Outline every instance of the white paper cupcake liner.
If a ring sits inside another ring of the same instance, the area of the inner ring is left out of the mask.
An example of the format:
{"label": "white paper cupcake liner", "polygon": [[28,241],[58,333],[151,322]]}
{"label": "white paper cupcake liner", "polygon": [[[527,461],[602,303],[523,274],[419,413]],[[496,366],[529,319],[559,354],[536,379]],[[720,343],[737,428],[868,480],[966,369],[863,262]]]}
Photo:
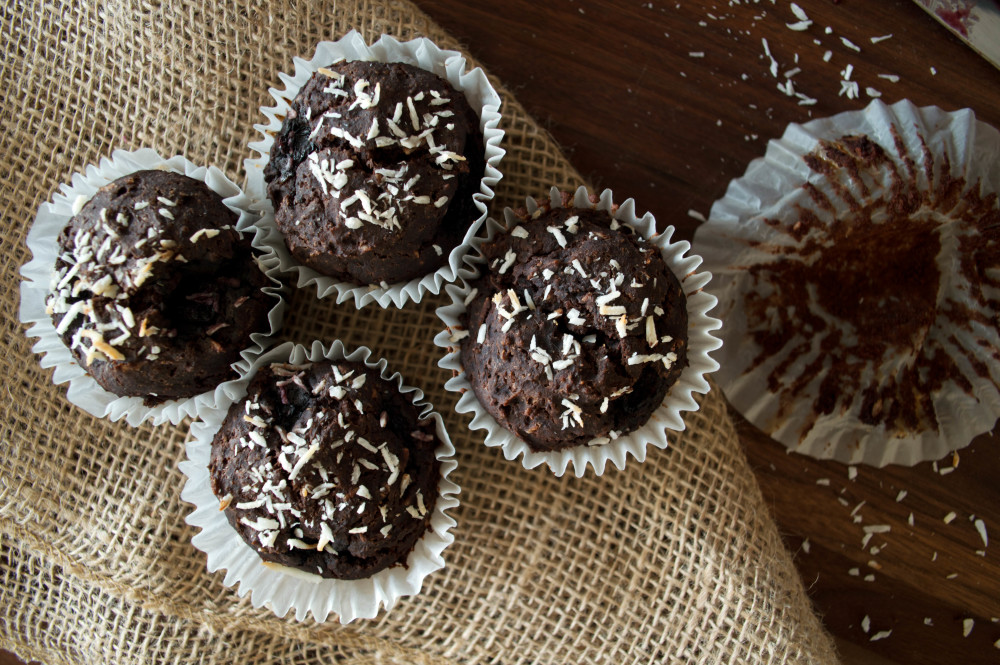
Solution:
{"label": "white paper cupcake liner", "polygon": [[[709,289],[721,301],[717,315],[725,320],[718,381],[727,398],[749,421],[792,450],[823,459],[883,466],[890,463],[909,465],[939,458],[970,443],[974,436],[990,430],[1000,415],[1000,367],[989,350],[975,344],[970,332],[959,331],[965,347],[979,348],[978,358],[989,366],[994,380],[980,378],[968,367],[964,374],[974,385],[972,396],[949,381],[933,399],[939,422],[939,430],[905,435],[860,421],[860,397],[855,397],[845,413],[821,416],[810,428],[822,373],[796,395],[785,416],[779,417],[779,396],[767,389],[767,376],[780,360],[776,357],[750,368],[758,349],[749,334],[743,296],[755,288],[746,266],[773,261],[774,256],[747,246],[746,240],[778,240],[778,234],[762,220],[769,218],[784,221],[797,219],[796,205],[815,210],[801,186],[807,181],[824,190],[825,179],[812,172],[802,157],[816,149],[820,139],[835,140],[846,135],[866,135],[882,146],[903,173],[902,157],[894,146],[893,127],[916,166],[918,187],[925,189],[930,186],[924,167],[924,143],[942,168],[941,157],[948,156],[952,176],[963,176],[971,184],[980,181],[983,195],[1000,191],[1000,132],[976,119],[970,110],[948,113],[936,107],[919,108],[905,100],[890,106],[875,100],[865,110],[848,112],[798,125],[790,124],[781,139],[769,141],[765,156],[750,163],[745,174],[731,182],[725,196],[713,205],[708,222],[697,230],[694,245],[715,277]],[[951,293],[961,300],[961,285],[942,271],[943,294]],[[804,355],[786,374],[800,371],[808,360]],[[1000,337],[984,329],[982,333],[997,348]],[[857,198],[866,198],[850,182],[845,184]],[[817,210],[821,220],[829,222],[834,216]],[[844,203],[832,198],[842,214]]]}
{"label": "white paper cupcake liner", "polygon": [[329,579],[288,568],[265,564],[230,525],[211,488],[209,468],[212,440],[224,421],[228,405],[206,413],[192,426],[190,440],[186,443],[187,458],[178,467],[188,477],[180,497],[195,506],[195,510],[185,518],[187,523],[201,530],[192,539],[193,546],[206,553],[208,572],[225,571],[224,585],[239,585],[237,591],[241,597],[250,592],[252,605],[257,608],[266,605],[281,618],[294,608],[296,620],[304,621],[310,612],[316,621],[323,622],[334,613],[344,625],[358,618],[374,618],[383,606],[388,612],[401,597],[418,594],[427,576],[445,566],[442,552],[455,540],[450,531],[457,522],[445,512],[458,507],[460,488],[447,477],[457,466],[455,451],[441,418],[424,399],[423,391],[405,385],[399,373],[390,374],[385,359],[375,361],[369,348],[360,347],[349,353],[338,339],[328,349],[315,340],[310,349],[287,342],[269,351],[257,359],[248,375],[239,381],[233,403],[245,396],[248,384],[259,368],[275,362],[298,364],[326,360],[360,362],[379,372],[383,378],[398,385],[400,392],[410,396],[420,411],[420,419],[433,418],[440,443],[435,452],[441,471],[439,493],[429,527],[408,556],[405,566],[393,566],[364,579],[352,580]]}
{"label": "white paper cupcake liner", "polygon": [[[375,301],[382,307],[401,307],[408,301],[419,302],[426,291],[437,295],[444,283],[454,281],[470,248],[470,243],[486,219],[488,202],[494,198],[494,189],[502,176],[498,166],[505,152],[500,146],[504,133],[499,127],[501,99],[480,67],[466,72],[466,59],[459,52],[441,49],[425,37],[402,43],[385,34],[369,47],[358,32],[353,30],[336,42],[320,41],[311,60],[294,57],[294,75],[280,73],[279,78],[286,85],[284,90],[268,89],[277,104],[259,109],[268,122],[254,126],[264,137],[248,145],[262,156],[245,160],[248,193],[253,200],[251,209],[261,213],[259,225],[265,232],[264,241],[274,254],[282,271],[296,273],[297,287],[315,286],[318,297],[324,298],[336,293],[337,304],[353,299],[358,308]],[[472,196],[480,215],[470,226],[462,242],[451,250],[446,264],[431,274],[386,286],[377,284],[363,285],[335,280],[301,264],[292,257],[275,222],[273,205],[268,198],[264,174],[274,140],[282,125],[282,120],[291,108],[290,102],[318,69],[343,60],[354,61],[401,62],[422,68],[443,78],[465,95],[470,105],[480,117],[480,127],[484,141],[485,169],[479,192]]]}
{"label": "white paper cupcake liner", "polygon": [[[203,182],[223,198],[223,203],[238,216],[237,231],[254,233],[252,245],[263,253],[262,232],[255,228],[256,214],[249,212],[249,198],[216,167],[200,167],[180,155],[165,159],[152,149],[143,148],[135,151],[115,150],[110,159],[102,158],[99,164],[87,166],[85,172],[73,174],[71,183],[62,185],[52,200],[41,205],[26,240],[33,257],[22,269],[20,321],[30,326],[26,335],[40,339],[31,349],[42,356],[40,363],[43,368],[54,367],[53,381],[56,385],[69,381],[67,396],[70,402],[97,417],[107,417],[114,421],[124,418],[133,427],[150,420],[155,426],[168,422],[176,424],[186,417],[195,417],[201,412],[231,401],[230,395],[235,389],[234,381],[224,382],[214,389],[190,398],[167,401],[152,407],[145,406],[141,397],[121,397],[103,389],[76,361],[57,333],[50,317],[46,312],[46,299],[49,294],[51,276],[57,259],[59,234],[73,215],[74,204],[80,196],[89,201],[100,188],[116,179],[140,170],[159,169],[179,173]],[[277,265],[264,254],[260,263],[275,286],[262,289],[277,300],[269,313],[270,332],[250,334],[252,346],[241,352],[242,359],[232,365],[242,374],[268,345],[282,323],[285,307]]]}
{"label": "white paper cupcake liner", "polygon": [[[668,267],[677,277],[685,294],[689,320],[687,356],[689,363],[660,405],[645,424],[609,443],[597,446],[580,446],[552,452],[534,452],[528,444],[500,425],[478,400],[464,372],[459,344],[453,337],[466,329],[460,321],[466,310],[465,299],[475,285],[469,281],[479,277],[484,260],[479,248],[519,222],[510,208],[504,210],[506,227],[489,218],[486,227],[486,237],[477,238],[473,244],[475,253],[468,256],[460,285],[450,285],[445,288],[453,303],[436,310],[447,329],[435,335],[434,343],[448,351],[438,365],[454,373],[454,377],[447,381],[445,388],[461,395],[456,407],[458,413],[472,413],[471,429],[485,429],[485,445],[492,447],[500,447],[506,459],[513,460],[520,456],[524,468],[531,469],[545,463],[558,476],[562,476],[571,464],[576,477],[583,477],[589,465],[599,477],[610,462],[621,471],[630,455],[640,463],[645,460],[647,447],[667,448],[667,430],[684,431],[682,412],[699,410],[693,393],[705,394],[711,389],[705,376],[719,369],[719,364],[708,355],[723,343],[710,332],[721,327],[721,321],[707,314],[717,303],[716,298],[703,290],[713,276],[705,271],[695,272],[703,260],[698,256],[686,255],[691,246],[687,241],[669,242],[675,230],[670,226],[657,235],[655,218],[648,212],[640,218],[636,216],[634,201],[628,198],[614,213],[614,218],[635,228],[638,233],[659,249]],[[575,192],[572,207],[612,211],[613,197],[611,190],[603,190],[597,204],[591,202],[586,188],[581,187]],[[554,187],[550,191],[552,208],[562,207],[560,191]],[[525,202],[530,214],[539,206],[529,197]]]}

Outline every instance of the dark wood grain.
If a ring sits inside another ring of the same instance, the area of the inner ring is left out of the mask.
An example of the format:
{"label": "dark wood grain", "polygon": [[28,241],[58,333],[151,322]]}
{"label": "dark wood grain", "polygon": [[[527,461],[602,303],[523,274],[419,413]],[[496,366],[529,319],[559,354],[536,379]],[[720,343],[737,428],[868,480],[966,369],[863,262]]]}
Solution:
{"label": "dark wood grain", "polygon": [[[985,547],[970,517],[974,515],[989,525],[1000,525],[1000,487],[997,482],[997,448],[991,435],[983,436],[958,453],[956,470],[942,477],[939,470],[953,467],[952,457],[937,463],[938,473],[930,461],[911,468],[894,466],[879,469],[858,465],[856,478],[850,479],[847,466],[786,453],[785,449],[731,411],[761,486],[815,604],[832,633],[900,663],[996,663],[1000,654],[992,644],[1000,638],[1000,624],[991,620],[1000,615],[1000,569],[995,548]],[[862,548],[865,525],[889,525],[891,532],[874,534]],[[871,643],[871,638],[880,630],[893,630],[888,638]],[[971,634],[963,638],[965,618],[974,620]],[[870,620],[870,631],[864,634],[860,623],[866,614]],[[944,518],[954,511],[955,519],[946,525]],[[864,502],[854,513],[863,520],[855,524],[852,512]],[[914,525],[907,523],[912,512]]]}
{"label": "dark wood grain", "polygon": [[[948,110],[971,107],[979,119],[1000,128],[1000,72],[944,30],[911,1],[797,0],[815,23],[802,33],[785,26],[796,21],[788,2],[689,2],[500,0],[486,4],[453,0],[418,0],[419,5],[454,35],[506,85],[565,149],[572,163],[597,187],[611,187],[619,198],[634,197],[639,209],[653,212],[661,226],[674,224],[682,237],[690,238],[698,223],[687,211],[707,214],[712,204],[788,124],[862,108],[870,101],[864,88],[876,87],[887,104],[903,99]],[[734,414],[752,465],[816,607],[841,645],[846,662],[949,663],[999,663],[1000,609],[1000,550],[984,545],[969,516],[981,518],[1000,541],[1000,456],[991,434],[958,453],[958,469],[943,476],[928,463],[912,468],[857,468],[857,478],[849,479],[847,466],[792,454]],[[842,70],[850,63],[861,90],[860,100],[838,95]],[[776,88],[795,67],[794,88],[818,101],[805,107]],[[874,534],[862,549],[865,525],[889,525],[890,532]],[[762,38],[780,64],[778,80],[771,76]],[[972,633],[963,638],[964,619],[973,619]],[[859,53],[842,44],[843,36],[861,48]],[[880,73],[900,76],[896,83],[878,77]],[[892,630],[888,638],[871,641],[882,630]],[[872,44],[871,38],[892,34],[891,39]],[[957,516],[949,525],[942,520],[951,511]],[[953,466],[950,458],[938,463],[938,469]],[[860,627],[868,615],[868,634]]]}
{"label": "dark wood grain", "polygon": [[[690,208],[706,214],[732,178],[742,174],[750,160],[763,154],[767,139],[780,136],[787,124],[863,107],[870,99],[862,92],[866,86],[878,87],[887,103],[907,98],[920,105],[937,105],[949,110],[971,106],[982,120],[1000,126],[1000,72],[955,39],[911,2],[846,0],[837,4],[824,0],[798,2],[815,22],[808,32],[791,32],[785,24],[795,20],[786,2],[733,5],[726,2],[559,1],[503,0],[487,3],[468,3],[457,0],[421,0],[417,3],[491,69],[563,146],[573,164],[595,185],[628,194],[663,223],[672,223],[690,237],[697,223],[686,214]],[[795,88],[819,100],[809,108],[778,91],[761,45],[764,38],[781,66],[779,75],[799,66]],[[848,63],[854,65],[853,79],[861,82],[862,100],[838,96],[840,72]],[[846,36],[864,49],[860,55],[842,45],[839,38]],[[882,73],[900,75],[898,84],[877,78]],[[869,38],[888,34],[893,38],[873,45]],[[822,59],[825,50],[834,52],[829,64]]]}
{"label": "dark wood grain", "polygon": [[[11,652],[4,650],[0,650],[0,665],[25,665],[24,661],[20,660]],[[36,661],[32,661],[29,665],[38,665]]]}

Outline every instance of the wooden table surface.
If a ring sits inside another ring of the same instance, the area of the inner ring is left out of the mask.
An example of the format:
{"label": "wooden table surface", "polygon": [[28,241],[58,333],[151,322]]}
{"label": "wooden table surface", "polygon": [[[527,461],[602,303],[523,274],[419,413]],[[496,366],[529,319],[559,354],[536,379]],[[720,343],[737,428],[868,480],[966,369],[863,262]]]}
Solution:
{"label": "wooden table surface", "polygon": [[[712,204],[788,124],[864,107],[871,99],[865,88],[876,89],[887,104],[903,99],[953,110],[969,106],[984,121],[1000,128],[1000,72],[969,49],[909,0],[797,0],[813,23],[803,32],[786,27],[797,20],[787,0],[752,2],[526,0],[469,3],[464,0],[417,0],[419,5],[463,43],[469,51],[505,83],[565,149],[572,163],[597,187],[612,187],[618,198],[635,197],[637,207],[678,228],[682,237],[691,238],[698,223],[688,210],[707,215]],[[811,597],[848,663],[999,663],[1000,618],[1000,548],[985,546],[970,516],[975,515],[1000,542],[1000,458],[991,434],[979,438],[955,458],[908,468],[858,467],[856,477],[843,465],[792,454],[734,414],[742,440]],[[850,64],[861,97],[840,96],[841,73]],[[787,80],[816,104],[804,106],[777,88]],[[863,525],[890,524],[891,532],[875,534],[863,548]],[[779,66],[778,78],[771,76],[762,38]],[[899,76],[898,83],[878,76],[882,74]],[[957,516],[947,525],[943,518],[951,511]]]}

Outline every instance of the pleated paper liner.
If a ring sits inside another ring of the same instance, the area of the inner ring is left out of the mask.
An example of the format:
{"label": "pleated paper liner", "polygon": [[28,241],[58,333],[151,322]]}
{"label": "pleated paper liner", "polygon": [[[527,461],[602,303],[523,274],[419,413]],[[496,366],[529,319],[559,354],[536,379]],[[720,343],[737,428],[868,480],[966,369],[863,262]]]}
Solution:
{"label": "pleated paper liner", "polygon": [[[1000,191],[1000,132],[977,120],[970,110],[951,112],[901,101],[890,106],[875,100],[867,108],[788,127],[781,139],[771,141],[763,158],[755,159],[712,208],[708,222],[697,230],[694,245],[715,277],[707,289],[720,299],[718,315],[725,320],[718,382],[729,400],[749,421],[795,452],[846,463],[910,465],[936,459],[969,444],[974,437],[991,429],[1000,414],[1000,335],[994,323],[1000,301],[1000,283],[989,273],[1000,268],[996,261],[972,281],[962,270],[963,255],[978,252],[961,243],[979,242],[987,249],[995,244],[989,214],[1000,224],[995,195]],[[896,313],[916,300],[908,293],[933,261],[941,276],[936,293],[926,293],[934,314],[909,347],[887,346],[886,354],[856,369],[844,364],[857,362],[857,344],[881,343],[900,326],[911,325]],[[902,236],[887,240],[875,235],[853,255],[887,256],[858,267],[848,255],[825,286],[817,282],[824,261],[851,242],[847,234],[867,227],[877,232],[898,206],[914,206]],[[871,334],[866,323],[850,323],[821,303],[818,289],[836,289],[848,310],[858,307],[856,317],[885,317],[885,333]],[[902,258],[938,242],[940,247],[924,269],[896,267],[897,245],[917,243]],[[916,427],[890,414],[890,408],[926,414]],[[907,239],[921,228],[928,219],[939,226],[924,239]],[[893,384],[899,388],[881,403],[870,396]],[[813,290],[799,302],[787,296],[799,287]],[[753,338],[768,335],[775,350],[765,351]],[[971,216],[991,208],[979,221],[988,228],[975,229]],[[940,386],[934,387],[933,371],[948,373]],[[786,276],[807,266],[811,273],[800,279]],[[878,152],[863,137],[880,146],[888,160],[879,162]],[[881,287],[888,296],[875,298]],[[947,357],[950,367],[937,366]]]}

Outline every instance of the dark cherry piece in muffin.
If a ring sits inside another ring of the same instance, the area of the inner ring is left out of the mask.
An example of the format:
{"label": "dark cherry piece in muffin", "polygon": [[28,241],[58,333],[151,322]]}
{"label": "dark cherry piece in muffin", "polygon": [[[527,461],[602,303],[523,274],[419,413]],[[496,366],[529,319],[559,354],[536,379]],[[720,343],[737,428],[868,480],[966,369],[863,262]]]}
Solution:
{"label": "dark cherry piece in muffin", "polygon": [[472,196],[479,190],[485,167],[483,139],[477,116],[461,92],[433,73],[403,63],[342,62],[319,70],[298,93],[275,141],[264,173],[278,226],[293,258],[322,274],[353,283],[366,284],[403,282],[432,272],[446,262],[449,252],[459,244],[477,213]]}
{"label": "dark cherry piece in muffin", "polygon": [[144,396],[150,404],[169,399],[194,396],[238,375],[230,366],[240,359],[240,352],[251,345],[250,334],[269,330],[267,315],[275,299],[261,290],[271,283],[258,264],[249,240],[234,229],[238,218],[205,183],[171,171],[149,170],[131,173],[102,188],[76,212],[59,236],[59,251],[47,306],[57,331],[78,362],[103,388],[120,396]]}
{"label": "dark cherry piece in muffin", "polygon": [[302,365],[275,364],[261,369],[249,385],[247,397],[232,407],[213,441],[210,465],[212,487],[230,523],[265,562],[270,562],[331,578],[362,579],[392,565],[404,564],[409,552],[428,528],[438,492],[440,464],[433,453],[439,442],[433,419],[420,420],[416,406],[391,383],[361,363],[325,362]]}
{"label": "dark cherry piece in muffin", "polygon": [[584,445],[602,445],[645,424],[687,365],[687,302],[678,280],[666,265],[658,249],[604,211],[567,207],[549,209],[546,205],[530,217],[522,210],[520,223],[482,247],[489,271],[473,285],[477,291],[468,306],[465,320],[469,336],[462,340],[461,355],[464,371],[480,402],[499,424],[521,438],[535,451],[549,451]]}

